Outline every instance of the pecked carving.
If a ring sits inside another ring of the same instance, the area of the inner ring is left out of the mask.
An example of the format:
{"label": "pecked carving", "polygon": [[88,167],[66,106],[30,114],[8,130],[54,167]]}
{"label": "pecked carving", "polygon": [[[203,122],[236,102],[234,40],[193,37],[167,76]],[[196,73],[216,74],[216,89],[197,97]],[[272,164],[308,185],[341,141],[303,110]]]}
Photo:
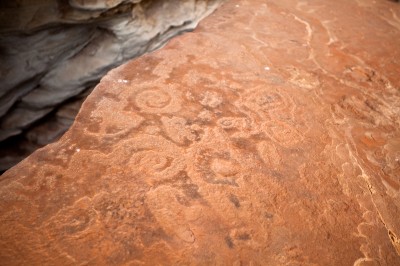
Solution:
{"label": "pecked carving", "polygon": [[229,151],[219,151],[211,149],[202,149],[196,153],[195,162],[197,172],[200,173],[201,178],[206,182],[212,184],[217,184],[234,186],[238,186],[236,179],[240,178],[243,175],[240,172],[240,166],[237,160],[234,159]]}
{"label": "pecked carving", "polygon": [[187,144],[194,141],[198,141],[200,139],[199,132],[195,130],[197,128],[194,126],[190,127],[185,119],[180,117],[174,117],[170,118],[166,117],[161,117],[161,121],[168,136],[171,139],[175,142],[179,144]]}
{"label": "pecked carving", "polygon": [[252,91],[245,96],[245,105],[249,108],[255,111],[260,112],[267,112],[271,110],[280,109],[287,107],[287,104],[285,99],[286,97],[280,92],[271,88],[265,88],[259,87],[251,90]]}
{"label": "pecked carving", "polygon": [[[179,191],[173,188],[161,186],[147,193],[146,201],[147,205],[151,206],[151,210],[165,232],[173,237],[169,242],[171,242],[175,239],[184,243],[192,243],[195,241],[196,237],[190,227],[190,222],[197,219],[201,216],[201,205],[186,206],[185,204],[180,204],[179,195],[183,195]],[[187,219],[186,218],[189,218],[188,222],[179,222]],[[167,209],[173,211],[166,211]]]}
{"label": "pecked carving", "polygon": [[135,103],[141,112],[158,114],[161,113],[173,113],[178,112],[181,108],[181,100],[179,91],[176,90],[171,87],[160,89],[162,88],[147,88],[140,91],[136,94],[135,99]]}
{"label": "pecked carving", "polygon": [[[184,170],[186,166],[185,158],[181,157],[182,151],[177,145],[158,134],[154,135],[146,134],[139,134],[131,138],[121,141],[120,145],[112,152],[109,156],[114,165],[123,167],[124,171],[134,183],[139,178],[140,182],[144,182],[150,185],[155,185],[155,184],[176,176],[179,172]],[[124,157],[124,161],[120,159]]]}
{"label": "pecked carving", "polygon": [[266,141],[262,141],[257,144],[257,150],[259,155],[265,164],[270,167],[274,169],[278,168],[282,159],[277,149],[273,143],[270,143]]}
{"label": "pecked carving", "polygon": [[[371,263],[382,265],[399,265],[399,166],[400,154],[398,68],[399,48],[394,44],[400,35],[393,27],[400,16],[390,1],[326,1],[320,6],[305,0],[297,5],[291,1],[231,0],[194,32],[181,36],[153,54],[149,54],[110,72],[88,98],[70,131],[58,142],[39,151],[0,178],[0,264],[49,264],[56,265],[83,264],[108,265],[222,265],[267,264],[274,265],[353,265]],[[354,10],[357,16],[348,16],[348,10]]]}
{"label": "pecked carving", "polygon": [[300,143],[303,139],[303,137],[299,131],[293,126],[288,123],[286,123],[282,121],[274,120],[276,121],[272,121],[265,124],[266,131],[270,138],[278,144],[289,148],[294,146]]}
{"label": "pecked carving", "polygon": [[222,96],[215,92],[206,91],[200,103],[204,106],[212,108],[216,108],[222,104],[223,103],[223,99]]}
{"label": "pecked carving", "polygon": [[232,117],[223,117],[217,121],[217,124],[222,128],[227,130],[232,129],[245,130],[243,129],[249,128],[248,122],[246,118]]}

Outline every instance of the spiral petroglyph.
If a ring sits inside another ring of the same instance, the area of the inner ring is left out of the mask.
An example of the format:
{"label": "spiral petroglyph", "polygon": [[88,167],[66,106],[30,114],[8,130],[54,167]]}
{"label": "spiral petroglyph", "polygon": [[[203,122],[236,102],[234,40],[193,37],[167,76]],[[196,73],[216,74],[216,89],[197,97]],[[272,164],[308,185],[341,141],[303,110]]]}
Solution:
{"label": "spiral petroglyph", "polygon": [[[134,180],[140,176],[141,180],[153,185],[174,176],[181,171],[185,169],[186,165],[185,158],[181,157],[182,150],[169,140],[157,134],[160,131],[150,132],[156,135],[153,135],[148,132],[144,134],[140,133],[133,137],[122,141],[120,145],[109,155],[111,160],[115,166],[119,165],[124,168],[124,171]],[[122,162],[119,158],[125,158]]]}
{"label": "spiral petroglyph", "polygon": [[129,165],[131,169],[131,173],[134,175],[142,175],[149,184],[155,184],[172,177],[184,169],[185,165],[183,160],[178,157],[177,158],[177,154],[172,154],[167,152],[150,150],[145,150],[134,153],[129,162]]}
{"label": "spiral petroglyph", "polygon": [[243,175],[240,172],[240,165],[231,155],[228,151],[219,151],[211,149],[202,149],[196,154],[195,161],[196,170],[204,181],[211,184],[217,184],[234,186],[238,186],[236,179]]}
{"label": "spiral petroglyph", "polygon": [[150,88],[141,91],[136,95],[135,102],[142,112],[149,113],[171,113],[178,112],[181,108],[181,103],[180,94],[175,90],[171,88],[166,89],[154,88]]}

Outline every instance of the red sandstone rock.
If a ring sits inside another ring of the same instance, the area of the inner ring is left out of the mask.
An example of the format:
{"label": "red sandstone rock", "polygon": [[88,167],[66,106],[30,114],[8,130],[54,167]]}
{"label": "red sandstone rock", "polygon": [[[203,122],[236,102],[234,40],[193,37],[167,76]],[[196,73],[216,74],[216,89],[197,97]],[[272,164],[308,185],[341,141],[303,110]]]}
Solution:
{"label": "red sandstone rock", "polygon": [[[109,70],[145,53],[150,52],[163,46],[169,39],[186,31],[194,29],[199,21],[221,5],[222,0],[176,0],[68,0],[20,0],[16,1],[0,1],[0,160],[0,174],[33,152],[37,148],[56,141],[60,135],[68,131],[69,125],[59,120],[56,114],[68,102],[83,99]],[[56,132],[43,130],[38,134],[38,128],[57,128]]]}
{"label": "red sandstone rock", "polygon": [[399,217],[400,161],[400,61],[400,7],[390,1],[264,1],[231,1],[201,24],[200,28],[173,40],[161,50],[131,62],[110,72],[101,82],[85,102],[72,128],[56,143],[43,148],[1,176],[0,259],[2,265],[67,265],[71,264],[104,265],[171,265],[182,264],[207,265],[400,265],[400,221]]}

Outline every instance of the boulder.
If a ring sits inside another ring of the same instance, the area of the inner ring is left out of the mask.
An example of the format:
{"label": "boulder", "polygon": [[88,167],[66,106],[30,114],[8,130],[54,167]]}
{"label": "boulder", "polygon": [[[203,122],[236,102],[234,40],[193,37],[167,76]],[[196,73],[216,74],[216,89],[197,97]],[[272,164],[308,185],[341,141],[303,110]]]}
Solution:
{"label": "boulder", "polygon": [[105,76],[84,102],[71,128],[56,142],[38,150],[0,177],[0,261],[6,265],[66,265],[73,264],[108,265],[400,265],[400,116],[400,48],[396,40],[400,39],[397,4],[384,0],[293,1],[231,0],[205,19],[195,31],[175,38],[162,48],[114,69]]}

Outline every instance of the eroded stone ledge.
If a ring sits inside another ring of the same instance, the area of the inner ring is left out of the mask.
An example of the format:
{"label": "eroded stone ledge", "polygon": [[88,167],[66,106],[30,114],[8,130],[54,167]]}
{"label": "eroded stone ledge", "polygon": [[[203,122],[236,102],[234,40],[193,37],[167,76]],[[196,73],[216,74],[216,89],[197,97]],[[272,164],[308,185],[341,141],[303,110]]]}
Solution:
{"label": "eroded stone ledge", "polygon": [[[194,0],[174,1],[152,0],[136,0],[112,1],[106,0],[90,1],[22,0],[20,1],[1,1],[0,7],[0,75],[0,173],[14,165],[36,149],[58,139],[71,125],[80,106],[85,97],[109,70],[133,58],[161,47],[172,37],[193,29],[200,20],[217,8],[222,1],[218,0]],[[65,118],[65,109],[70,110]]]}

